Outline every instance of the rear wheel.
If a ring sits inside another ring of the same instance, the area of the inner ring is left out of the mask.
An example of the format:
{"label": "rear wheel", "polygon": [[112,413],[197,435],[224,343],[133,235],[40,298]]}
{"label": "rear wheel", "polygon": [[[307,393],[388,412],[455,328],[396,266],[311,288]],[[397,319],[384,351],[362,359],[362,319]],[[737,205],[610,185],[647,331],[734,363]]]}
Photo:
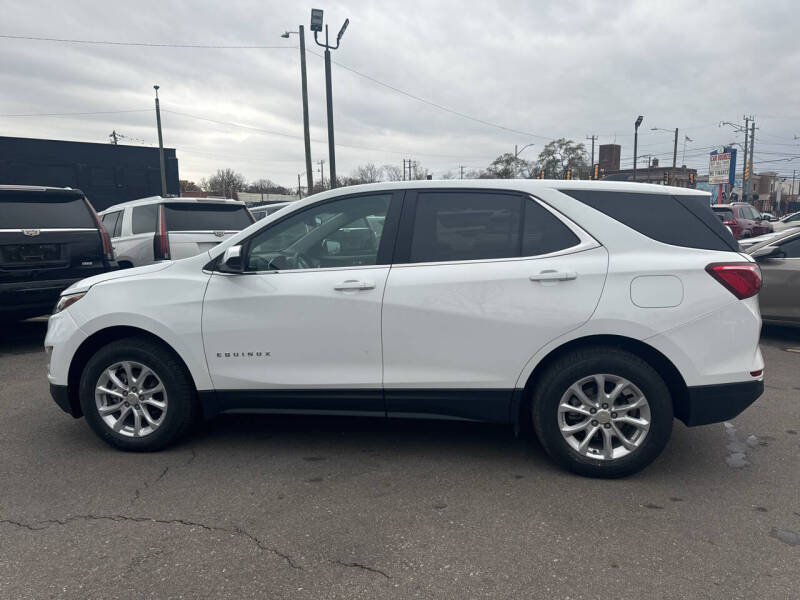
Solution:
{"label": "rear wheel", "polygon": [[670,437],[673,418],[672,400],[666,384],[650,365],[631,353],[612,347],[596,347],[576,352],[557,360],[543,375],[535,387],[532,400],[533,425],[543,447],[558,464],[581,475],[596,477],[623,477],[644,468],[660,454]]}
{"label": "rear wheel", "polygon": [[196,393],[191,378],[182,364],[171,351],[149,340],[138,338],[127,338],[109,344],[99,350],[87,363],[80,381],[80,400],[83,413],[91,427],[100,438],[116,448],[132,451],[152,451],[159,450],[176,441],[189,430],[196,413]]}

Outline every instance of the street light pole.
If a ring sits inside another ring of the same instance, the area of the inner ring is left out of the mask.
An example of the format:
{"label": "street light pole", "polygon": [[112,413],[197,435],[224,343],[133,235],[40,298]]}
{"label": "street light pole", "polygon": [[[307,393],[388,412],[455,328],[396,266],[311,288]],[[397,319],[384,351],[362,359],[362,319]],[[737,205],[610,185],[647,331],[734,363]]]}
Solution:
{"label": "street light pole", "polygon": [[643,120],[643,116],[639,115],[635,122],[635,132],[634,145],[633,168],[633,181],[636,182],[637,168],[637,163],[638,141],[638,130]]}
{"label": "street light pole", "polygon": [[155,93],[155,105],[157,121],[157,126],[159,146],[160,164],[161,192],[162,197],[167,197],[167,190],[165,168],[165,161],[163,144],[162,129],[158,93],[159,85],[154,85]]}
{"label": "street light pole", "polygon": [[313,187],[313,170],[311,164],[310,133],[309,126],[308,92],[304,28],[303,25],[298,25],[298,32],[288,31],[284,32],[280,37],[288,39],[291,34],[299,34],[301,66],[301,81],[303,110],[304,132],[305,160],[306,164],[307,188],[310,194]]}
{"label": "street light pole", "polygon": [[333,117],[332,96],[331,63],[330,50],[338,49],[342,37],[349,24],[349,19],[346,19],[338,33],[335,46],[331,46],[329,42],[328,29],[327,23],[325,26],[325,42],[323,45],[318,39],[317,34],[322,31],[323,13],[322,9],[312,9],[311,22],[311,29],[314,33],[314,38],[317,45],[325,48],[324,58],[325,66],[326,91],[329,157],[330,179],[330,189],[337,187]]}

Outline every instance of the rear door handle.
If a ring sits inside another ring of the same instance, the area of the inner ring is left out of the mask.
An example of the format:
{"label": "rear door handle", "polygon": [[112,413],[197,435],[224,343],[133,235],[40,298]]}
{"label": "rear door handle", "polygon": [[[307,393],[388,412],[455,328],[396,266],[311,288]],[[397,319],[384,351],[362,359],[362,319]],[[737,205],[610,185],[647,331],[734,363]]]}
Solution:
{"label": "rear door handle", "polygon": [[335,285],[334,289],[338,291],[359,290],[367,290],[375,288],[375,283],[371,282],[356,280],[346,280]]}
{"label": "rear door handle", "polygon": [[573,271],[567,271],[545,270],[536,275],[532,275],[528,278],[532,281],[562,281],[573,280],[577,278],[577,273]]}

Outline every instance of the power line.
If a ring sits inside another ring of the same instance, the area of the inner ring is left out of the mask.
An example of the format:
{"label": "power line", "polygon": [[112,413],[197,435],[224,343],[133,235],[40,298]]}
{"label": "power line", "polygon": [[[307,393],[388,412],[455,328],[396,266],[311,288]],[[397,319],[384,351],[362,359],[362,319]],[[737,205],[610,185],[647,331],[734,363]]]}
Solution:
{"label": "power line", "polygon": [[[302,136],[269,130],[242,124],[214,119],[177,111],[162,108],[162,112],[179,115],[185,117],[217,124],[239,128],[269,135],[273,135],[293,139],[304,139]],[[384,148],[345,144],[337,142],[338,146],[361,150],[375,151],[396,154],[408,154],[408,150],[396,150]],[[484,157],[451,155],[434,154],[419,152],[415,152],[415,154],[437,158],[461,159],[484,160]],[[326,143],[326,140],[312,138],[312,141],[319,143]]]}
{"label": "power line", "polygon": [[37,113],[15,114],[0,114],[0,117],[8,118],[21,117],[53,117],[76,116],[87,116],[98,115],[119,114],[130,113],[153,112],[153,109],[135,109],[133,110],[101,111],[87,112],[76,112],[54,113]]}
{"label": "power line", "polygon": [[[466,119],[505,131],[531,137],[550,140],[552,137],[540,135],[511,128],[466,114],[431,101],[381,81],[369,75],[360,72],[337,61],[332,61],[333,63],[342,68],[378,85],[405,96],[444,111]],[[321,58],[322,55],[312,50],[307,51]]]}
{"label": "power line", "polygon": [[229,45],[207,44],[187,44],[165,43],[131,42],[124,42],[104,40],[88,40],[42,37],[0,34],[0,38],[35,41],[56,42],[76,44],[104,45],[136,47],[183,48],[216,49],[277,49],[296,48],[296,46],[278,45]]}

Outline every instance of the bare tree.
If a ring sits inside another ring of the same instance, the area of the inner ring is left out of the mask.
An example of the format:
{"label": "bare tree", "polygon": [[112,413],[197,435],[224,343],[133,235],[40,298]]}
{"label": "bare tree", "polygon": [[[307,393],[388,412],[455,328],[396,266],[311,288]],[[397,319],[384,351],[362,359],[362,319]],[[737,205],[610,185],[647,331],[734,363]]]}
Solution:
{"label": "bare tree", "polygon": [[246,180],[243,175],[229,168],[218,169],[216,173],[209,178],[201,180],[200,185],[203,191],[215,194],[219,194],[224,197],[232,197],[235,192],[243,191],[246,187]]}
{"label": "bare tree", "polygon": [[373,163],[368,163],[359,166],[353,171],[352,178],[361,183],[373,183],[381,181],[382,170]]}
{"label": "bare tree", "polygon": [[188,180],[180,180],[179,183],[180,192],[193,191],[200,191],[201,189],[194,181]]}
{"label": "bare tree", "polygon": [[402,173],[402,169],[395,165],[390,164],[386,164],[381,167],[382,175],[383,180],[388,181],[399,181],[403,179]]}

